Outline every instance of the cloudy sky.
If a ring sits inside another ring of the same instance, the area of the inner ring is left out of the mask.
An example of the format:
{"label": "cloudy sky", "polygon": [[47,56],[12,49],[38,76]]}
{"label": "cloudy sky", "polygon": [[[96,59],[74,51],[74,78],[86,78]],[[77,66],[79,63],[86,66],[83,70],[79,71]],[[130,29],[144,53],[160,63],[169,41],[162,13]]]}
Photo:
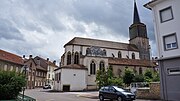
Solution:
{"label": "cloudy sky", "polygon": [[[132,23],[133,13],[133,0],[1,0],[0,7],[0,48],[7,51],[12,52],[19,55],[24,55],[29,56],[31,53],[34,57],[35,55],[41,56],[45,58],[49,57],[51,60],[55,60],[59,61],[60,57],[64,51],[63,45],[74,37],[79,37],[94,38],[98,39],[105,40],[115,41],[128,43],[129,38],[128,31],[129,27]],[[141,22],[143,22],[147,25],[148,31],[148,35],[150,39],[151,48],[152,48],[151,52],[154,57],[156,54],[156,50],[154,34],[153,24],[151,11],[142,6],[150,0],[137,0],[137,3]]]}

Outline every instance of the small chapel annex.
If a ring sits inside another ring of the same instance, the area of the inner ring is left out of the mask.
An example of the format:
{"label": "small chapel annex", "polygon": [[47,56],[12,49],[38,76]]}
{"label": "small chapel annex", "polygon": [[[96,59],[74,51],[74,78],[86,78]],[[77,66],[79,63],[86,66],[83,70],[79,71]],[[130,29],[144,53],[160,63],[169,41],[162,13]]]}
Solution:
{"label": "small chapel annex", "polygon": [[129,28],[129,35],[130,37],[129,44],[125,43],[117,42],[102,40],[86,38],[76,37],[74,38],[64,45],[65,51],[63,55],[61,57],[61,64],[60,68],[56,69],[55,72],[55,84],[54,88],[55,90],[64,91],[73,91],[86,90],[97,89],[97,85],[95,81],[96,77],[96,71],[101,69],[104,68],[106,69],[111,66],[113,70],[114,75],[117,76],[122,76],[124,72],[125,68],[129,68],[133,69],[135,73],[142,74],[148,68],[152,68],[152,69],[156,66],[150,59],[150,50],[149,39],[147,35],[146,25],[140,21],[140,20],[136,4],[136,2],[134,2],[134,14],[133,23]]}

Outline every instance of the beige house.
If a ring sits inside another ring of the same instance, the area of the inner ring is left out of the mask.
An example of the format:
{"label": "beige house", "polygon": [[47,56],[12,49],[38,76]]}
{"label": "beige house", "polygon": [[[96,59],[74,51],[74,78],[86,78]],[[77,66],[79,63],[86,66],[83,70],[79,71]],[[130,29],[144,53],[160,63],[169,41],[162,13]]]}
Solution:
{"label": "beige house", "polygon": [[22,72],[23,68],[22,70],[23,65],[23,61],[22,57],[19,56],[14,54],[0,49],[0,70],[3,71],[14,71],[19,73]]}

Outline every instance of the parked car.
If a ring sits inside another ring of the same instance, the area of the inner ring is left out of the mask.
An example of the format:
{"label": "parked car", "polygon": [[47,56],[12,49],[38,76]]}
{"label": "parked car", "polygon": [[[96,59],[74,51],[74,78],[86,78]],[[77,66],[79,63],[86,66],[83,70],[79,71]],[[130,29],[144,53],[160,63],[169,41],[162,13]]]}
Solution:
{"label": "parked car", "polygon": [[45,85],[44,84],[43,89],[51,89],[51,85]]}
{"label": "parked car", "polygon": [[99,91],[99,97],[100,101],[104,101],[104,99],[108,99],[122,101],[131,101],[135,100],[136,97],[134,93],[130,92],[116,86],[104,86],[106,87],[101,87],[101,89]]}

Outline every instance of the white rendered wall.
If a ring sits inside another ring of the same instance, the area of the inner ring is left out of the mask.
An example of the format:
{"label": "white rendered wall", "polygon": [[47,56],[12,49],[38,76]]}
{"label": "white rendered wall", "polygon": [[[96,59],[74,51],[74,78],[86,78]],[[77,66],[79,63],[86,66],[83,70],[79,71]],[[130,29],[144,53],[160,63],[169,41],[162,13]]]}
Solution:
{"label": "white rendered wall", "polygon": [[87,70],[73,69],[62,69],[61,76],[61,88],[63,88],[63,85],[70,85],[70,91],[77,91],[86,89],[87,85]]}
{"label": "white rendered wall", "polygon": [[[55,81],[54,86],[54,88],[52,89],[60,91],[61,89],[61,81],[58,81],[60,82]],[[55,73],[61,73],[61,69],[58,70],[53,73],[57,74]]]}
{"label": "white rendered wall", "polygon": [[[180,24],[180,15],[179,10],[180,0],[166,0],[161,3],[160,3],[155,6],[154,6],[152,10],[153,10],[155,29],[156,35],[155,33],[156,38],[158,53],[158,54],[160,58],[164,58],[178,56],[180,55],[180,27],[179,28]],[[174,34],[172,33],[176,33],[178,44],[178,49],[176,49],[165,51],[164,49],[163,36],[169,35],[170,34]],[[172,6],[172,10],[174,19],[163,23],[160,22],[160,16],[159,11],[165,8],[170,7],[168,6]]]}

